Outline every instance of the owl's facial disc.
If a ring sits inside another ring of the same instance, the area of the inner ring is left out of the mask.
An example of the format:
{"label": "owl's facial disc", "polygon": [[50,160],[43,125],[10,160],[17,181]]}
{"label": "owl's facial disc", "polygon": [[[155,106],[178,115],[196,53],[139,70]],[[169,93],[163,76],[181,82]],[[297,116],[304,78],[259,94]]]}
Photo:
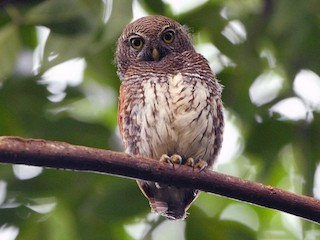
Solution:
{"label": "owl's facial disc", "polygon": [[138,62],[143,64],[147,62],[151,64],[160,65],[172,56],[173,58],[180,53],[187,51],[195,51],[192,42],[191,36],[187,28],[169,18],[162,16],[147,16],[136,20],[126,26],[118,40],[115,62],[116,62],[118,69],[118,74],[123,80],[126,72],[131,65],[135,65]]}
{"label": "owl's facial disc", "polygon": [[126,41],[130,48],[131,56],[136,56],[136,60],[147,61],[152,61],[156,62],[159,61],[164,57],[173,52],[177,47],[175,42],[176,38],[176,31],[173,27],[169,26],[165,26],[161,29],[156,29],[156,31],[150,32],[135,32],[127,37]]}

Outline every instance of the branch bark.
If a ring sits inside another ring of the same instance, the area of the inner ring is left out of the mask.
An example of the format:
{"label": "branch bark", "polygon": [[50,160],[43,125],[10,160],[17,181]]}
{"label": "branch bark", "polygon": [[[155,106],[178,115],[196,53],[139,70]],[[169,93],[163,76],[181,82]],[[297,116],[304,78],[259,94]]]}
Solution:
{"label": "branch bark", "polygon": [[249,181],[208,170],[200,172],[185,166],[175,166],[174,168],[168,164],[164,164],[154,160],[140,157],[132,157],[124,153],[73,145],[67,143],[33,139],[25,139],[17,137],[0,137],[0,162],[5,163],[32,165],[58,169],[86,171],[120,176],[128,178],[154,181],[177,186],[193,188],[250,203],[268,208],[275,209],[295,215],[320,224],[320,201],[314,198],[306,196],[294,194],[284,190],[254,182]]}

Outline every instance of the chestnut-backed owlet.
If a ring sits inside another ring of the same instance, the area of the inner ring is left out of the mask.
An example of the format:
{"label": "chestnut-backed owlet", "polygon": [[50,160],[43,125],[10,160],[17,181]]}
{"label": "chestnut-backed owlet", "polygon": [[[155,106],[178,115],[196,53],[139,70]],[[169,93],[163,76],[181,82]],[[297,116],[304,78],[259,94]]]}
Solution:
{"label": "chestnut-backed owlet", "polygon": [[[168,17],[160,16],[147,16],[139,19],[126,26],[118,41],[116,53],[116,62],[118,69],[118,75],[121,81],[118,114],[118,121],[121,138],[127,153],[133,156],[142,156],[157,160],[163,159],[189,165],[193,167],[197,166],[202,168],[211,169],[221,147],[224,124],[223,115],[223,108],[221,98],[221,86],[210,68],[206,59],[195,51],[190,35],[186,28]],[[153,211],[170,219],[185,219],[187,210],[199,194],[199,190],[179,187],[174,186],[174,181],[171,186],[149,181],[138,180],[137,182],[140,188],[149,201]]]}

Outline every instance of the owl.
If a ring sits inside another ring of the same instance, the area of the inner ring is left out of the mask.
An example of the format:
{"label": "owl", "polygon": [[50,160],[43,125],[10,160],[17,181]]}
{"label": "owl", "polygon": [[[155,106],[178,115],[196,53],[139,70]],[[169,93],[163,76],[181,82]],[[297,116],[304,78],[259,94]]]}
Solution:
{"label": "owl", "polygon": [[[191,37],[186,27],[167,17],[161,16],[147,16],[139,19],[126,26],[118,40],[115,60],[121,82],[118,110],[118,123],[121,137],[126,153],[135,156],[141,156],[153,159],[183,164],[196,168],[211,169],[221,148],[224,123],[221,96],[222,88],[204,57],[195,51]],[[170,185],[147,181],[137,180],[138,185],[148,200],[153,211],[171,220],[184,219],[190,206],[199,194],[199,190],[179,187],[174,186],[174,182]]]}

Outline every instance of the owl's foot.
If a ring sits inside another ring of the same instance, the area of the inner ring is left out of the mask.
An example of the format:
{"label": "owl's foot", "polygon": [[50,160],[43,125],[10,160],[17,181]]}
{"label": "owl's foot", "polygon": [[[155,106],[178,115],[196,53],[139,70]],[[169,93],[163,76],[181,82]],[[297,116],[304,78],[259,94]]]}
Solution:
{"label": "owl's foot", "polygon": [[192,167],[194,169],[199,169],[199,171],[203,171],[208,165],[208,163],[202,159],[196,160],[193,158],[186,158],[188,159],[183,158],[179,155],[178,154],[174,154],[169,157],[167,154],[163,154],[160,159],[160,162],[167,163],[171,164],[172,167],[174,167],[174,164],[184,165]]}
{"label": "owl's foot", "polygon": [[172,165],[174,168],[174,164],[178,164],[181,165],[182,163],[182,158],[181,156],[177,154],[173,154],[173,155],[169,157],[167,154],[163,154],[160,159],[160,162],[168,163]]}
{"label": "owl's foot", "polygon": [[209,164],[205,161],[201,159],[195,161],[193,158],[188,158],[186,161],[186,165],[192,167],[194,170],[195,168],[199,169],[200,172],[204,170],[208,165]]}

